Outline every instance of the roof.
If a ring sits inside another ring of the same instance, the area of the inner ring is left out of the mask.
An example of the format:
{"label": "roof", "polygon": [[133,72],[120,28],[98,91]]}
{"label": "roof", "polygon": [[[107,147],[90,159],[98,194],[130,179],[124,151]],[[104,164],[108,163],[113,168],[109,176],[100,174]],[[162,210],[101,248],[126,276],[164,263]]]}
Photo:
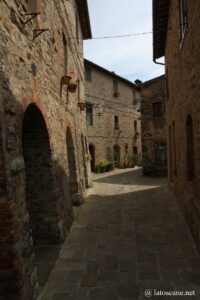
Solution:
{"label": "roof", "polygon": [[85,40],[87,39],[91,39],[92,37],[90,22],[88,7],[87,0],[76,0],[76,4],[78,12],[81,25],[83,35],[83,39]]}
{"label": "roof", "polygon": [[115,79],[120,80],[130,85],[136,89],[137,89],[137,88],[136,84],[123,77],[120,76],[115,73],[104,68],[86,59],[84,59],[85,66],[89,66],[93,67],[110,75],[115,78]]}
{"label": "roof", "polygon": [[170,0],[153,0],[153,58],[154,60],[164,56],[165,52],[165,47],[167,31],[168,23],[169,12]]}
{"label": "roof", "polygon": [[147,81],[142,84],[143,87],[146,87],[154,83],[155,83],[160,80],[165,79],[165,74],[164,74],[160,76],[159,76]]}

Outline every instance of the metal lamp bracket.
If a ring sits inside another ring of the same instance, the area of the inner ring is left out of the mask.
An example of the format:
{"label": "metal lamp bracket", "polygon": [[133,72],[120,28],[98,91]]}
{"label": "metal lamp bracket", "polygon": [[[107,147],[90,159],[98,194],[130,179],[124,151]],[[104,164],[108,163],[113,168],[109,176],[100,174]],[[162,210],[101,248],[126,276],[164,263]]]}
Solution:
{"label": "metal lamp bracket", "polygon": [[34,29],[33,32],[33,39],[34,39],[44,32],[50,29],[41,29],[37,28],[39,29]]}

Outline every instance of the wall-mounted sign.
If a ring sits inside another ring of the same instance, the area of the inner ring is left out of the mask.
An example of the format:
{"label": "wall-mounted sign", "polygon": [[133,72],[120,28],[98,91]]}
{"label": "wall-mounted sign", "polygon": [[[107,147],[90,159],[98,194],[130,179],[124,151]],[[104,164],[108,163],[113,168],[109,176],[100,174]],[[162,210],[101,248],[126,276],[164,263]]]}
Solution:
{"label": "wall-mounted sign", "polygon": [[12,137],[7,137],[7,148],[8,150],[12,150],[15,149],[15,137],[11,136]]}

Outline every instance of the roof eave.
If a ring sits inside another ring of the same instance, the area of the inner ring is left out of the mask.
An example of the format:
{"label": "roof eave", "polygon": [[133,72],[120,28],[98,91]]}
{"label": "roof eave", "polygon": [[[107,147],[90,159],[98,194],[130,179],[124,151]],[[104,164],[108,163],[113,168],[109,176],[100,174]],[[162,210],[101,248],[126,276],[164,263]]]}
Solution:
{"label": "roof eave", "polygon": [[83,40],[91,39],[92,37],[92,35],[90,21],[89,13],[87,0],[76,0],[77,10],[78,12],[81,25],[83,37]]}

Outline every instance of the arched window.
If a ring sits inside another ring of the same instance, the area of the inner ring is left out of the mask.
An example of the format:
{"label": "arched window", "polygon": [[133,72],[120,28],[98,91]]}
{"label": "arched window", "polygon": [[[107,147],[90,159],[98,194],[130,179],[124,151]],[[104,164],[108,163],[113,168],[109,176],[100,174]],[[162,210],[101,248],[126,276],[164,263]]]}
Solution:
{"label": "arched window", "polygon": [[194,177],[194,154],[193,137],[193,123],[192,118],[190,115],[187,117],[186,126],[186,153],[187,171],[187,178],[188,180],[192,180]]}

